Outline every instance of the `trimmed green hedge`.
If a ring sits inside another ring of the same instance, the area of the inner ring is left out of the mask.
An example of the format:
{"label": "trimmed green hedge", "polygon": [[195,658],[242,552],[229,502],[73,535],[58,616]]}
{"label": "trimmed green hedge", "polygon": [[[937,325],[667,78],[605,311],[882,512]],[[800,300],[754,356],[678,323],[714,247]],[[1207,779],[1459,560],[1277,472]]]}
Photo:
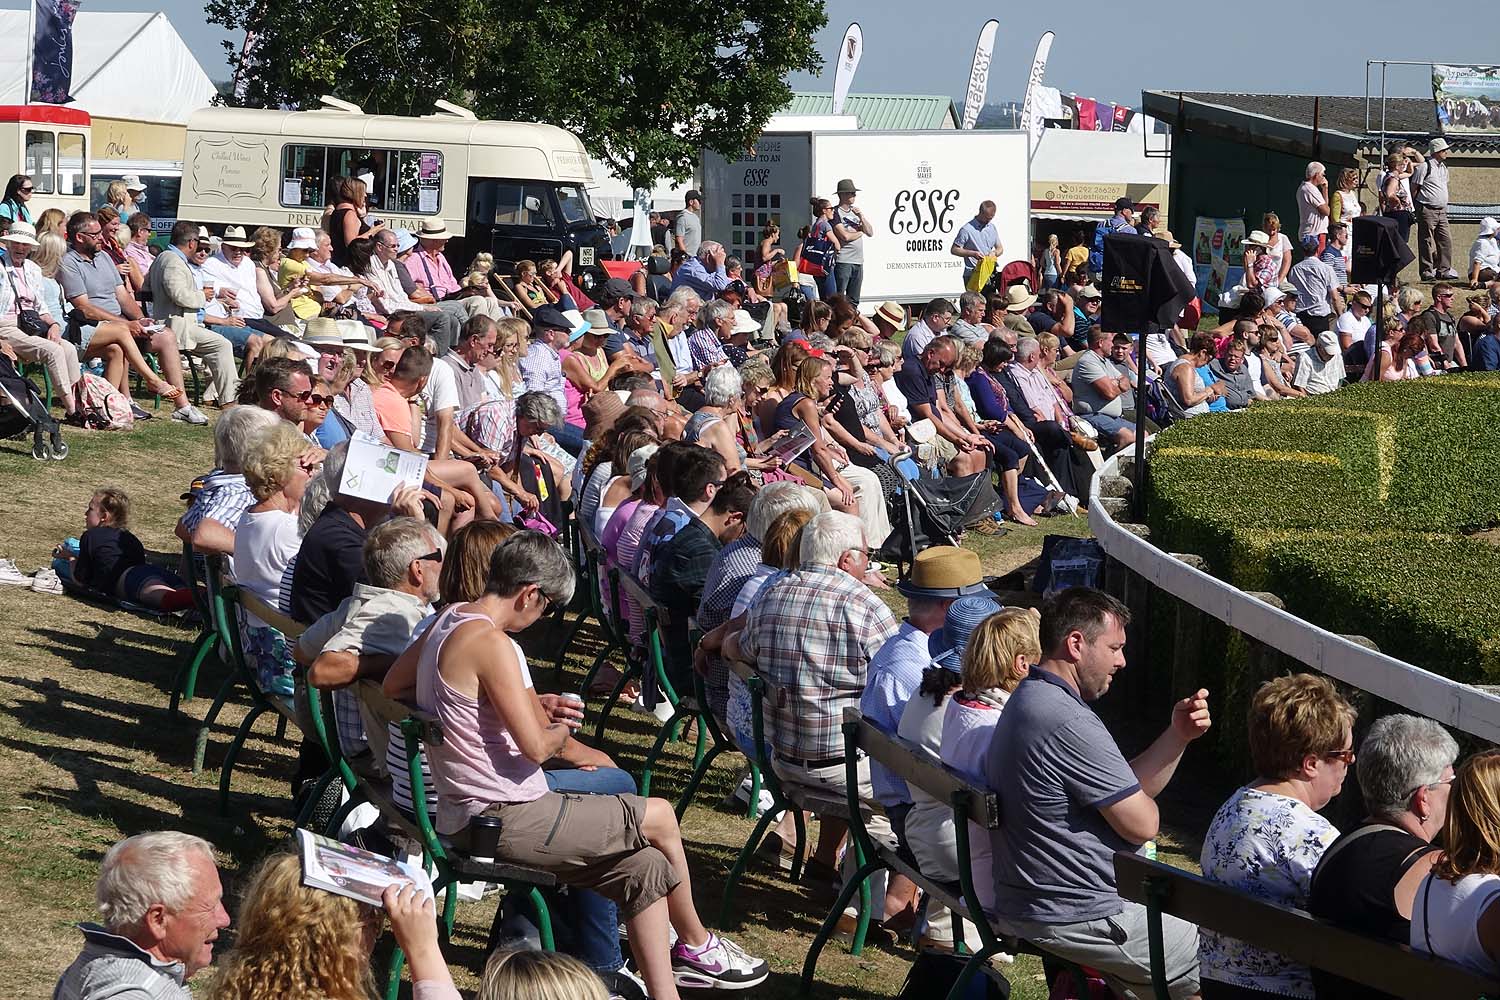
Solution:
{"label": "trimmed green hedge", "polygon": [[1202,416],[1179,422],[1160,434],[1148,464],[1148,515],[1155,543],[1165,551],[1194,552],[1206,558],[1215,574],[1243,589],[1276,592],[1298,616],[1336,632],[1366,635],[1391,655],[1466,683],[1500,683],[1500,546],[1470,536],[1500,524],[1500,374],[1442,376],[1413,382],[1353,385],[1324,396],[1254,406],[1244,413]]}

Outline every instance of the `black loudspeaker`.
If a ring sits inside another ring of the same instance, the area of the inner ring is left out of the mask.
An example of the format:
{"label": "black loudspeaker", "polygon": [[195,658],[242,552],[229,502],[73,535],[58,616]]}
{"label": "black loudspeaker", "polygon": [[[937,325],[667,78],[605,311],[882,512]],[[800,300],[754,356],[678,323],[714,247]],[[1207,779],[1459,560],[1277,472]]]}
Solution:
{"label": "black loudspeaker", "polygon": [[1105,237],[1103,247],[1102,296],[1101,323],[1105,329],[1114,332],[1134,333],[1144,331],[1149,323],[1170,326],[1195,294],[1195,289],[1177,265],[1167,244],[1154,238],[1128,234],[1108,233]]}
{"label": "black loudspeaker", "polygon": [[1392,284],[1402,269],[1416,257],[1405,241],[1401,239],[1396,221],[1381,215],[1363,215],[1352,220],[1352,260],[1348,278],[1354,284]]}

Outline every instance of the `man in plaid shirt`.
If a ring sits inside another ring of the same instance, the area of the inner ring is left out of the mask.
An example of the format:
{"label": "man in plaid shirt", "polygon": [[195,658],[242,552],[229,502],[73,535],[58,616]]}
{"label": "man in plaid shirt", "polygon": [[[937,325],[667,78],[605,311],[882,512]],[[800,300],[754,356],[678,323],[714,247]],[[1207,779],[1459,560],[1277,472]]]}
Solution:
{"label": "man in plaid shirt", "polygon": [[[842,715],[845,706],[857,706],[864,688],[870,660],[899,627],[890,611],[862,582],[869,565],[866,540],[858,518],[836,511],[816,516],[803,530],[800,568],[769,584],[748,611],[743,628],[725,641],[725,656],[751,661],[777,694],[765,706],[775,773],[789,795],[805,792],[843,800],[847,794]],[[814,874],[832,873],[844,824],[824,817],[813,861],[824,866]],[[870,783],[868,759],[858,763],[859,799],[878,809]],[[870,825],[872,836],[888,835],[889,825],[878,815]]]}

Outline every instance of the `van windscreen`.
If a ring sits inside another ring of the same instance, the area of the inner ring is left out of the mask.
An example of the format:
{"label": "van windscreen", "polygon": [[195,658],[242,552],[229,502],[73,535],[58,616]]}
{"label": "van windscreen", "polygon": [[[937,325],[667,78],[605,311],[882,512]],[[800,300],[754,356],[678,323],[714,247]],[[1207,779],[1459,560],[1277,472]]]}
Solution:
{"label": "van windscreen", "polygon": [[592,220],[592,212],[586,193],[582,187],[573,185],[559,185],[556,190],[562,213],[565,223],[570,224]]}

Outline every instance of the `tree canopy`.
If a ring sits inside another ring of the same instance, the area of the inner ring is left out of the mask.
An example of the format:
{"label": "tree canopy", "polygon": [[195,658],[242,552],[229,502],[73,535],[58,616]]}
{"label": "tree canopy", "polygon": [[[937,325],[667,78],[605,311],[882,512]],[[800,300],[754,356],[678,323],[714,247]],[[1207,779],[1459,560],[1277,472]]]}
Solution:
{"label": "tree canopy", "polygon": [[241,85],[235,103],[249,107],[312,107],[324,93],[357,103],[369,113],[416,115],[431,113],[437,98],[468,106],[484,118],[539,121],[566,127],[632,186],[648,187],[660,179],[686,180],[704,147],[735,157],[750,147],[770,116],[791,100],[787,74],[821,68],[813,37],[827,21],[821,0],[743,0],[736,4],[639,0],[628,4],[520,3],[509,0],[255,0],[251,3],[207,0],[207,20],[248,34],[243,52],[230,47],[229,61]]}

